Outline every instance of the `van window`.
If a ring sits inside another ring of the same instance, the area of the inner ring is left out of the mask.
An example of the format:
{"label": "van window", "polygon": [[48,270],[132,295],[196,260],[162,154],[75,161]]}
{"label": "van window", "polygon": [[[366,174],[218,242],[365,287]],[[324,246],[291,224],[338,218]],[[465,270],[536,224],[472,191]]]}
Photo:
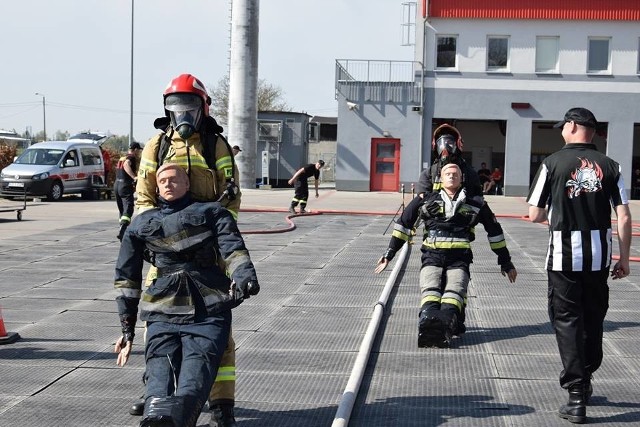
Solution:
{"label": "van window", "polygon": [[16,159],[15,163],[20,164],[43,165],[56,165],[64,153],[64,151],[59,149],[31,148],[26,150]]}
{"label": "van window", "polygon": [[68,151],[63,160],[63,166],[79,166],[78,159],[78,157],[75,149]]}
{"label": "van window", "polygon": [[80,148],[82,159],[84,165],[98,165],[102,164],[99,150],[94,149],[90,148]]}

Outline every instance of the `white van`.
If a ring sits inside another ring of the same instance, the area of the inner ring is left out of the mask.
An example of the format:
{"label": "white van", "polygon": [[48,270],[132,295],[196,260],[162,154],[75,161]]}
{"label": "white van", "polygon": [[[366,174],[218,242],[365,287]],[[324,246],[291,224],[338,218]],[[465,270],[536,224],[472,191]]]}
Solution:
{"label": "white van", "polygon": [[55,201],[60,200],[64,194],[80,193],[83,198],[92,199],[97,198],[97,189],[105,187],[103,159],[101,152],[98,146],[94,144],[64,141],[46,141],[29,146],[15,161],[0,172],[0,197],[12,197],[24,195],[37,197],[46,196],[48,200]]}

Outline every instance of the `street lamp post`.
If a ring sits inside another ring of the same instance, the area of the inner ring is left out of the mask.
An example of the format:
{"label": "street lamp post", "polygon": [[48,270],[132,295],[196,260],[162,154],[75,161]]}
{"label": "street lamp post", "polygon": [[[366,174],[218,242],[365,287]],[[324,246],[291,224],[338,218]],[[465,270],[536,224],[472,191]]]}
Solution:
{"label": "street lamp post", "polygon": [[43,125],[44,141],[48,140],[47,139],[46,128],[46,104],[45,95],[41,93],[35,93],[36,96],[40,96],[42,97],[43,117]]}
{"label": "street lamp post", "polygon": [[129,146],[131,146],[133,142],[133,110],[134,82],[133,77],[134,79],[134,0],[131,0],[131,31],[130,68],[130,123],[129,142]]}

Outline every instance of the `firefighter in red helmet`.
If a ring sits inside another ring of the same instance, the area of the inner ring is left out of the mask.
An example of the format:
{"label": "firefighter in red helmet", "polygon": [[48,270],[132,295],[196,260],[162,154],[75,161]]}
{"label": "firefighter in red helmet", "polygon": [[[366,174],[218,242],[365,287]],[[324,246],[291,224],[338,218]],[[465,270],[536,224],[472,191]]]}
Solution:
{"label": "firefighter in red helmet", "polygon": [[[231,212],[232,216],[236,219],[239,211],[241,195],[238,185],[239,173],[234,160],[232,148],[222,134],[223,129],[209,113],[211,99],[203,83],[191,74],[181,74],[170,81],[163,94],[165,116],[155,120],[154,125],[161,132],[146,143],[141,156],[136,189],[138,196],[136,204],[140,212],[157,206],[156,186],[156,172],[163,163],[177,163],[187,172],[190,182],[190,194],[195,201],[218,201]],[[219,370],[209,397],[209,404],[212,415],[212,426],[225,427],[236,425],[233,411],[235,399],[235,342],[230,334],[226,351],[223,355]],[[143,407],[139,401],[129,411],[133,414],[141,414]],[[157,269],[151,268],[146,280],[149,284],[157,275]]]}

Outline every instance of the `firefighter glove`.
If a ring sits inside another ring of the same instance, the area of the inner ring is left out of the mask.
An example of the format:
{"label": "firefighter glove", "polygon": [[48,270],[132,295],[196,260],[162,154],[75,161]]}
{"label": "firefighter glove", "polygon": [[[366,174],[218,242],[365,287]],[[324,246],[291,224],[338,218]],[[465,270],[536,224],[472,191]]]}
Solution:
{"label": "firefighter glove", "polygon": [[396,251],[395,250],[391,248],[387,248],[387,249],[383,255],[382,258],[383,258],[389,261],[393,259],[396,253]]}
{"label": "firefighter glove", "polygon": [[120,316],[120,320],[121,324],[123,337],[122,340],[122,346],[126,345],[127,342],[133,342],[135,335],[135,328],[137,317],[135,316],[125,314]]}
{"label": "firefighter glove", "polygon": [[508,261],[502,264],[501,265],[501,271],[506,273],[514,269],[516,269],[515,268],[514,264],[510,261]]}
{"label": "firefighter glove", "polygon": [[235,200],[238,192],[238,188],[235,182],[231,181],[227,182],[225,192],[228,200],[231,201]]}
{"label": "firefighter glove", "polygon": [[443,210],[441,204],[438,200],[434,200],[424,204],[420,207],[421,215],[424,219],[431,219],[438,218],[443,216]]}

